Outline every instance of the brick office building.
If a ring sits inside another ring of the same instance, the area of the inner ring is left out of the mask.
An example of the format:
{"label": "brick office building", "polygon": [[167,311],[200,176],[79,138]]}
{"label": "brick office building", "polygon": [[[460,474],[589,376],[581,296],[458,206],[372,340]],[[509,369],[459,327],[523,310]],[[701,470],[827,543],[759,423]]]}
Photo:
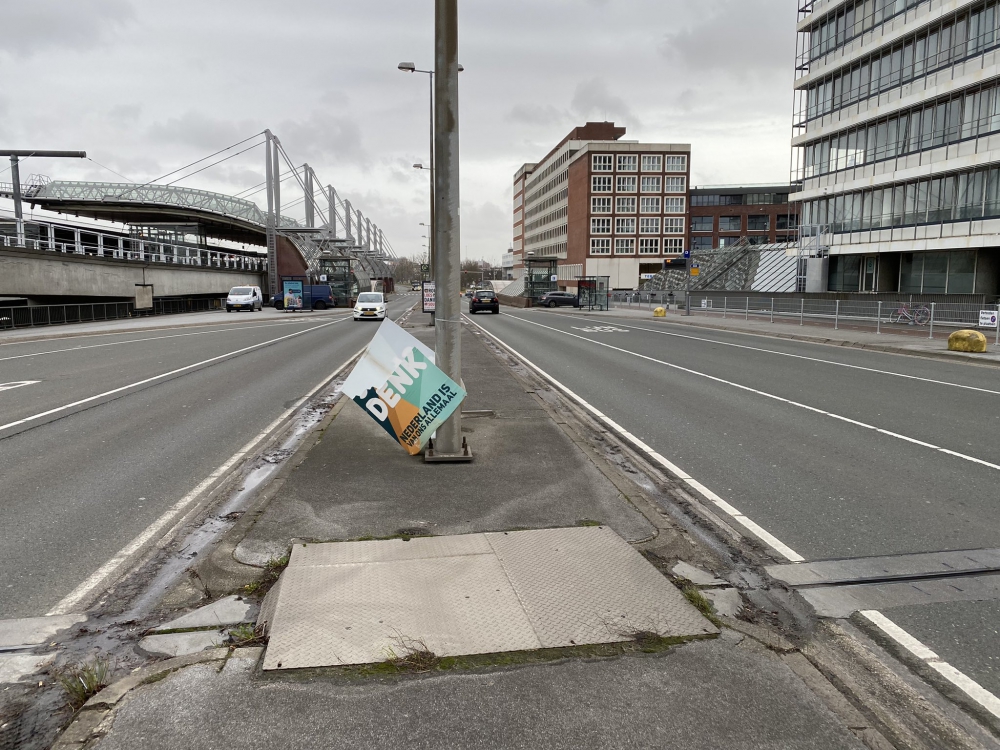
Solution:
{"label": "brick office building", "polygon": [[734,244],[745,236],[753,245],[797,241],[798,204],[789,203],[790,185],[775,185],[697,187],[690,190],[691,249],[695,251],[723,247]]}
{"label": "brick office building", "polygon": [[607,276],[613,289],[637,289],[642,275],[659,271],[664,257],[678,256],[688,245],[690,150],[689,144],[649,144],[620,140],[627,130],[606,121],[575,128],[539,162],[522,165],[514,177],[513,230],[514,277],[523,274],[525,259],[554,259],[558,264],[559,289],[575,290],[577,276]]}

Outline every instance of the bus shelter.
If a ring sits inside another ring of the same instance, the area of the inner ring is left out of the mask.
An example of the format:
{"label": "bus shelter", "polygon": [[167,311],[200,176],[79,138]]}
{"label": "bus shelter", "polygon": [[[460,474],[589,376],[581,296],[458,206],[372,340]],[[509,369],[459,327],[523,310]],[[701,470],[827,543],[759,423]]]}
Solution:
{"label": "bus shelter", "polygon": [[582,309],[605,311],[609,309],[610,289],[610,276],[576,276],[578,284],[578,306]]}

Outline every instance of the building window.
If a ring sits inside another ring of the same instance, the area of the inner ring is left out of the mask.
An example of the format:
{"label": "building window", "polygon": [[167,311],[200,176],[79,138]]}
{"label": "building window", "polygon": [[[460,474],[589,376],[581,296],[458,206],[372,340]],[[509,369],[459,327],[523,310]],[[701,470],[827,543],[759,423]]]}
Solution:
{"label": "building window", "polygon": [[665,181],[665,192],[670,193],[681,193],[685,192],[686,184],[686,177],[667,177]]}
{"label": "building window", "polygon": [[741,194],[730,195],[708,194],[697,194],[691,196],[691,206],[744,205],[744,196]]}
{"label": "building window", "polygon": [[592,158],[592,171],[597,172],[611,172],[613,168],[613,157],[609,154],[594,154]]}
{"label": "building window", "polygon": [[658,197],[642,197],[640,201],[640,213],[652,213],[659,214],[660,212],[661,199]]}
{"label": "building window", "polygon": [[685,172],[687,168],[687,156],[666,156],[666,172]]}
{"label": "building window", "polygon": [[664,213],[685,213],[685,198],[681,197],[668,197],[664,199]]}
{"label": "building window", "polygon": [[664,219],[664,234],[680,234],[684,232],[684,218],[679,218],[668,217]]}
{"label": "building window", "polygon": [[[664,253],[669,254],[674,253],[678,254],[683,252],[684,239],[680,238],[664,238]],[[702,238],[706,240],[711,238]]]}
{"label": "building window", "polygon": [[719,232],[736,231],[741,231],[742,227],[742,216],[719,216]]}
{"label": "building window", "polygon": [[798,224],[798,216],[793,214],[783,214],[776,217],[776,230],[793,230],[797,228]]}
{"label": "building window", "polygon": [[594,176],[592,179],[592,192],[597,193],[608,193],[612,192],[612,178],[609,176]]}
{"label": "building window", "polygon": [[749,245],[759,245],[768,244],[770,241],[768,235],[747,235],[746,239]]}
{"label": "building window", "polygon": [[611,234],[611,218],[591,218],[591,234]]}
{"label": "building window", "polygon": [[656,193],[661,192],[662,180],[661,176],[643,176],[641,186],[642,192],[647,193],[651,192]]}
{"label": "building window", "polygon": [[636,197],[616,197],[616,213],[636,213]]}
{"label": "building window", "polygon": [[642,172],[662,172],[662,155],[642,155]]}
{"label": "building window", "polygon": [[635,234],[636,230],[636,222],[635,218],[615,218],[615,234]]}
{"label": "building window", "polygon": [[641,238],[639,241],[639,255],[659,255],[659,238]]}
{"label": "building window", "polygon": [[712,232],[714,228],[714,216],[692,216],[691,223],[691,230],[694,232]]}
{"label": "building window", "polygon": [[617,179],[617,192],[633,193],[636,192],[636,182],[637,178],[633,176],[627,177],[619,176]]}
{"label": "building window", "polygon": [[721,248],[730,247],[734,245],[739,242],[743,238],[732,236],[724,236],[719,238],[719,242],[718,247]]}
{"label": "building window", "polygon": [[765,215],[750,215],[748,218],[748,222],[747,227],[748,231],[767,231],[769,228],[769,216]]}
{"label": "building window", "polygon": [[615,255],[631,255],[635,253],[635,239],[615,238]]}
{"label": "building window", "polygon": [[599,214],[604,213],[611,213],[612,209],[611,197],[593,197],[592,202],[591,213]]}
{"label": "building window", "polygon": [[617,162],[617,169],[621,172],[635,172],[638,168],[638,159],[637,155],[618,155]]}
{"label": "building window", "polygon": [[591,255],[611,255],[611,240],[608,238],[591,238]]}
{"label": "building window", "polygon": [[660,217],[650,217],[648,218],[644,217],[640,219],[640,234],[660,234]]}
{"label": "building window", "polygon": [[691,243],[692,250],[702,250],[713,249],[714,245],[713,237],[709,236],[693,236]]}

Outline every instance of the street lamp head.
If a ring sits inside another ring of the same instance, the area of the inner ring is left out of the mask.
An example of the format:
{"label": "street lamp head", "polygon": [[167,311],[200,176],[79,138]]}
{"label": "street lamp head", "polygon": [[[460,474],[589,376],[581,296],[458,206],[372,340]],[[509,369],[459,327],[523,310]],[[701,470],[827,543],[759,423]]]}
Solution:
{"label": "street lamp head", "polygon": [[415,163],[414,165],[413,163],[413,168],[418,169],[424,169],[424,167],[422,163]]}
{"label": "street lamp head", "polygon": [[415,72],[416,68],[414,62],[401,62],[397,66],[400,71],[409,72]]}
{"label": "street lamp head", "polygon": [[463,72],[464,70],[464,66],[460,64],[458,64],[457,68],[458,72]]}

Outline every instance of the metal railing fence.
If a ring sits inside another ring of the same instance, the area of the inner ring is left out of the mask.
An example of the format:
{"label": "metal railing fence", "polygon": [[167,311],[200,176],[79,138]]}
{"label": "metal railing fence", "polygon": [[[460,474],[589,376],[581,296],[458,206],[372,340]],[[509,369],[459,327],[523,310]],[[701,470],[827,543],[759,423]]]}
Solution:
{"label": "metal railing fence", "polygon": [[27,327],[41,327],[77,323],[183,313],[188,312],[202,312],[221,308],[221,299],[207,298],[205,299],[155,299],[151,310],[135,310],[134,302],[113,302],[26,306],[0,307],[0,330]]}
{"label": "metal railing fence", "polygon": [[[896,333],[934,337],[936,331],[945,337],[956,329],[979,328],[980,314],[987,311],[994,312],[1000,317],[1000,304],[988,304],[976,302],[909,302],[905,301],[817,299],[757,296],[708,296],[691,294],[691,309],[694,314],[749,320],[766,319],[770,322],[797,323],[802,326],[809,325],[829,326],[835,329],[871,330],[877,333]],[[1000,328],[984,327],[981,331],[1000,345]]]}

